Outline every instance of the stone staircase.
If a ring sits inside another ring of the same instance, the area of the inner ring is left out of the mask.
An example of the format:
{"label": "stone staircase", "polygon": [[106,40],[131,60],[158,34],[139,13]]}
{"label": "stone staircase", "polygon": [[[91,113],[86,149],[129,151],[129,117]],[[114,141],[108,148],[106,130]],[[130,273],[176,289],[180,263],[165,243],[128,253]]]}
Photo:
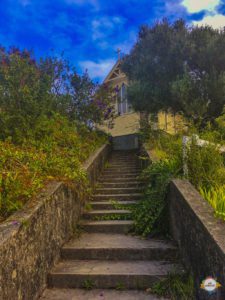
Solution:
{"label": "stone staircase", "polygon": [[91,203],[91,210],[86,211],[83,216],[82,227],[84,231],[79,238],[75,237],[62,248],[61,255],[61,259],[57,265],[53,268],[48,277],[48,288],[44,293],[41,299],[63,300],[88,299],[92,300],[97,299],[107,300],[144,299],[158,299],[158,298],[143,291],[145,289],[149,288],[156,282],[164,278],[178,267],[177,260],[177,248],[170,242],[165,240],[151,239],[145,239],[127,234],[132,230],[133,223],[129,208],[142,198],[143,183],[137,177],[141,171],[139,164],[138,157],[134,151],[114,151],[109,161],[108,165],[104,170],[101,176]]}

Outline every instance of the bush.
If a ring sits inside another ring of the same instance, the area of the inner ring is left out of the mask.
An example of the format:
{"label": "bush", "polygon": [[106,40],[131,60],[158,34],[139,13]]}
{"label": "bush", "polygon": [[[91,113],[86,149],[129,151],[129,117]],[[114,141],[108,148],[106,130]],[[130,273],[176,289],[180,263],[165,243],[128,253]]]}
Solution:
{"label": "bush", "polygon": [[199,147],[194,140],[193,140],[188,151],[188,162],[187,160],[188,168],[188,178],[193,185],[198,189],[203,188],[208,188],[213,187],[217,185],[223,185],[225,181],[225,168],[224,164],[223,157],[215,146],[211,145],[207,145],[203,147]]}
{"label": "bush", "polygon": [[48,181],[55,180],[63,181],[72,187],[79,186],[80,197],[84,197],[88,192],[88,185],[85,174],[81,167],[82,162],[98,147],[108,140],[105,135],[99,135],[98,132],[88,130],[85,126],[77,128],[66,119],[58,114],[56,114],[50,119],[43,119],[39,127],[37,126],[35,133],[35,138],[27,140],[23,145],[14,145],[11,141],[0,142],[0,166],[1,170],[0,175],[0,218],[4,219],[13,212],[19,209],[41,189]]}
{"label": "bush", "polygon": [[80,76],[68,64],[64,59],[52,58],[50,57],[36,61],[30,52],[12,48],[8,51],[0,47],[0,124],[1,128],[0,139],[0,220],[8,217],[11,213],[20,208],[31,198],[50,180],[60,180],[72,186],[79,186],[81,197],[89,191],[85,174],[81,166],[82,162],[98,147],[107,140],[106,136],[94,130],[92,126],[93,122],[100,122],[106,118],[112,118],[112,113],[109,89],[105,86],[101,87],[92,82],[87,73]]}
{"label": "bush", "polygon": [[144,198],[140,201],[138,203],[133,210],[133,215],[135,228],[135,232],[144,236],[157,234],[159,233],[168,234],[168,216],[166,196],[168,188],[169,183],[171,179],[180,175],[180,165],[178,165],[176,160],[164,160],[162,161],[154,162],[147,168],[142,172],[141,178],[148,183],[147,187],[144,194]]}
{"label": "bush", "polygon": [[[215,145],[209,144],[203,147],[198,146],[195,139],[193,139],[187,152],[188,179],[200,192],[204,198],[208,201],[215,211],[215,215],[224,219],[225,203],[225,189],[224,185],[225,179],[225,156],[220,153]],[[154,132],[150,132],[147,146],[152,149],[153,155],[161,160],[161,163],[169,161],[176,162],[178,174],[182,176],[182,166],[183,162],[182,151],[182,135],[176,135],[173,136],[161,131]],[[214,129],[217,133],[217,135],[213,136],[211,131],[204,130],[204,136],[211,136],[211,141],[215,142],[219,135],[219,132]],[[154,203],[154,205],[158,207],[162,206],[161,202],[160,189],[157,194],[153,197],[158,204]],[[147,211],[151,209],[151,202],[143,202],[143,206],[146,205]],[[220,131],[223,127],[223,116],[219,118],[220,126]],[[148,179],[148,183],[152,181],[151,175]],[[151,173],[150,168],[145,171]],[[166,171],[162,168],[161,172]],[[144,218],[144,212],[143,214],[143,220]]]}

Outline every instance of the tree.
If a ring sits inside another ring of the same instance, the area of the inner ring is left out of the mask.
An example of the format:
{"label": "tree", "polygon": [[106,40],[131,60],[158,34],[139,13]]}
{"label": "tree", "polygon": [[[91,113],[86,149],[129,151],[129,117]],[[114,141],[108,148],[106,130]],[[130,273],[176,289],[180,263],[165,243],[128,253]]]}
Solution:
{"label": "tree", "polygon": [[[135,106],[136,110],[141,111],[143,106],[144,106],[147,111],[156,112],[162,109],[174,108],[178,109],[176,105],[174,105],[171,93],[170,83],[183,71],[183,59],[185,55],[185,45],[186,41],[185,37],[187,33],[185,23],[181,20],[179,20],[172,25],[165,19],[161,22],[157,22],[153,27],[142,26],[140,30],[137,43],[134,46],[130,54],[125,57],[122,64],[122,68],[128,77],[131,83],[130,94],[128,90],[128,95],[131,99],[132,104]],[[138,96],[138,90],[136,92],[136,97],[132,96],[135,90],[138,86],[137,81],[140,85],[144,85],[144,88],[139,89],[142,94],[145,89],[145,99],[142,99],[142,95]]]}
{"label": "tree", "polygon": [[167,111],[168,109],[174,112],[182,112],[186,117],[190,118],[197,124],[204,126],[208,121],[213,122],[215,118],[221,114],[225,101],[225,55],[224,51],[225,43],[225,29],[221,30],[216,30],[208,26],[194,27],[187,27],[183,21],[179,20],[170,25],[166,19],[149,27],[144,25],[140,30],[137,42],[132,49],[129,55],[124,58],[122,66],[123,70],[129,78],[131,86],[128,91],[128,96],[136,110],[150,112],[156,113],[161,110]]}
{"label": "tree", "polygon": [[62,115],[70,121],[74,121],[88,125],[94,122],[99,122],[106,118],[111,118],[112,112],[112,101],[110,101],[110,96],[109,89],[101,87],[96,84],[91,80],[86,72],[82,75],[78,75],[75,69],[70,66],[67,61],[61,58],[48,57],[39,61],[35,60],[30,52],[26,50],[20,50],[14,47],[7,51],[3,48],[0,49],[0,124],[1,128],[0,137],[2,139],[10,138],[17,143],[21,143],[25,140],[35,136],[37,128],[40,129],[42,123],[46,124],[47,120],[58,115]]}
{"label": "tree", "polygon": [[113,118],[113,109],[114,105],[113,93],[110,87],[106,85],[101,86],[93,82],[90,78],[87,72],[86,72],[81,76],[75,73],[72,74],[71,79],[71,87],[70,91],[71,97],[71,103],[69,112],[70,118],[75,119],[86,124],[91,126],[95,123],[100,123],[104,120],[108,119]]}

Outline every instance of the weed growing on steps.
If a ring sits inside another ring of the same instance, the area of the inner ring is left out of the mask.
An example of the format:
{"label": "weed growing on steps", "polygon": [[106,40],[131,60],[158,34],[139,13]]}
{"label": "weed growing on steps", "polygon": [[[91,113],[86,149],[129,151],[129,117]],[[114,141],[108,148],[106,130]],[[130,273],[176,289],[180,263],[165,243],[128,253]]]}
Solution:
{"label": "weed growing on steps", "polygon": [[98,221],[109,220],[130,220],[132,219],[131,214],[111,214],[109,215],[97,216],[93,219]]}
{"label": "weed growing on steps", "polygon": [[153,163],[142,172],[141,179],[149,183],[144,192],[143,199],[137,202],[132,209],[132,213],[134,221],[134,229],[135,233],[145,236],[157,234],[168,234],[168,210],[167,208],[168,204],[166,198],[167,193],[169,184],[172,178],[178,177],[181,173],[182,169],[178,160],[173,159],[168,160],[158,161]]}
{"label": "weed growing on steps", "polygon": [[99,182],[97,182],[94,187],[94,189],[101,188],[103,187],[103,184]]}
{"label": "weed growing on steps", "polygon": [[118,282],[116,285],[115,289],[118,290],[125,290],[125,284],[121,282]]}
{"label": "weed growing on steps", "polygon": [[92,210],[92,204],[90,202],[86,202],[88,203],[85,203],[84,210],[89,212],[90,211]]}
{"label": "weed growing on steps", "polygon": [[90,279],[86,279],[88,280],[85,280],[83,284],[83,288],[87,290],[91,290],[91,289],[95,288],[96,284]]}
{"label": "weed growing on steps", "polygon": [[110,200],[110,202],[113,206],[114,209],[119,210],[128,210],[132,211],[133,207],[132,205],[122,204],[118,202],[120,201],[116,200]]}
{"label": "weed growing on steps", "polygon": [[152,288],[148,289],[149,292],[153,292],[159,296],[168,297],[172,300],[193,300],[195,299],[194,292],[194,283],[193,278],[190,274],[186,273],[182,274],[172,273],[170,273],[165,280],[160,281],[154,284]]}
{"label": "weed growing on steps", "polygon": [[104,164],[104,169],[108,169],[111,165],[108,161]]}

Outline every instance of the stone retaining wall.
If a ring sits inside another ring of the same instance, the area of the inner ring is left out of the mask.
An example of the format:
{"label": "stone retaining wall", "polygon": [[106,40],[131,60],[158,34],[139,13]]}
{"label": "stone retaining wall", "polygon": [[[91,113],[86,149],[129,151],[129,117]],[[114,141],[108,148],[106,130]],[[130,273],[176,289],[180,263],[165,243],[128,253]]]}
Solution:
{"label": "stone retaining wall", "polygon": [[[4,222],[0,224],[0,300],[30,300],[37,299],[39,295],[45,287],[47,274],[52,265],[58,260],[61,246],[70,239],[73,234],[79,219],[83,205],[78,196],[78,191],[69,188],[64,184],[60,182],[52,182],[41,192],[37,198],[29,202],[23,210],[17,212]],[[111,145],[104,145],[85,162],[84,167],[92,184],[94,183],[111,151]]]}
{"label": "stone retaining wall", "polygon": [[[215,218],[213,209],[202,197],[192,184],[188,180],[175,179],[170,184],[169,192],[167,197],[169,204],[170,231],[180,250],[181,257],[187,269],[191,270],[193,274],[196,291],[196,299],[206,300],[207,299],[215,299],[219,300],[225,299],[225,221]],[[223,287],[213,294],[209,294],[200,288],[202,281],[210,276],[215,278]],[[144,162],[146,167],[151,161],[157,160],[154,158],[152,159],[151,151],[147,151],[143,145],[142,153],[149,159],[149,163]]]}
{"label": "stone retaining wall", "polygon": [[[225,299],[224,287],[225,285],[225,222],[214,217],[214,213],[212,208],[200,195],[189,181],[177,179],[171,182],[170,189],[168,197],[170,205],[170,214],[171,232],[179,247],[181,255],[184,261],[186,266],[190,268],[193,272],[197,295],[196,294],[196,299]],[[200,288],[201,281],[212,275],[219,283],[223,285],[223,288],[218,290],[218,293],[210,296],[202,290]]]}

